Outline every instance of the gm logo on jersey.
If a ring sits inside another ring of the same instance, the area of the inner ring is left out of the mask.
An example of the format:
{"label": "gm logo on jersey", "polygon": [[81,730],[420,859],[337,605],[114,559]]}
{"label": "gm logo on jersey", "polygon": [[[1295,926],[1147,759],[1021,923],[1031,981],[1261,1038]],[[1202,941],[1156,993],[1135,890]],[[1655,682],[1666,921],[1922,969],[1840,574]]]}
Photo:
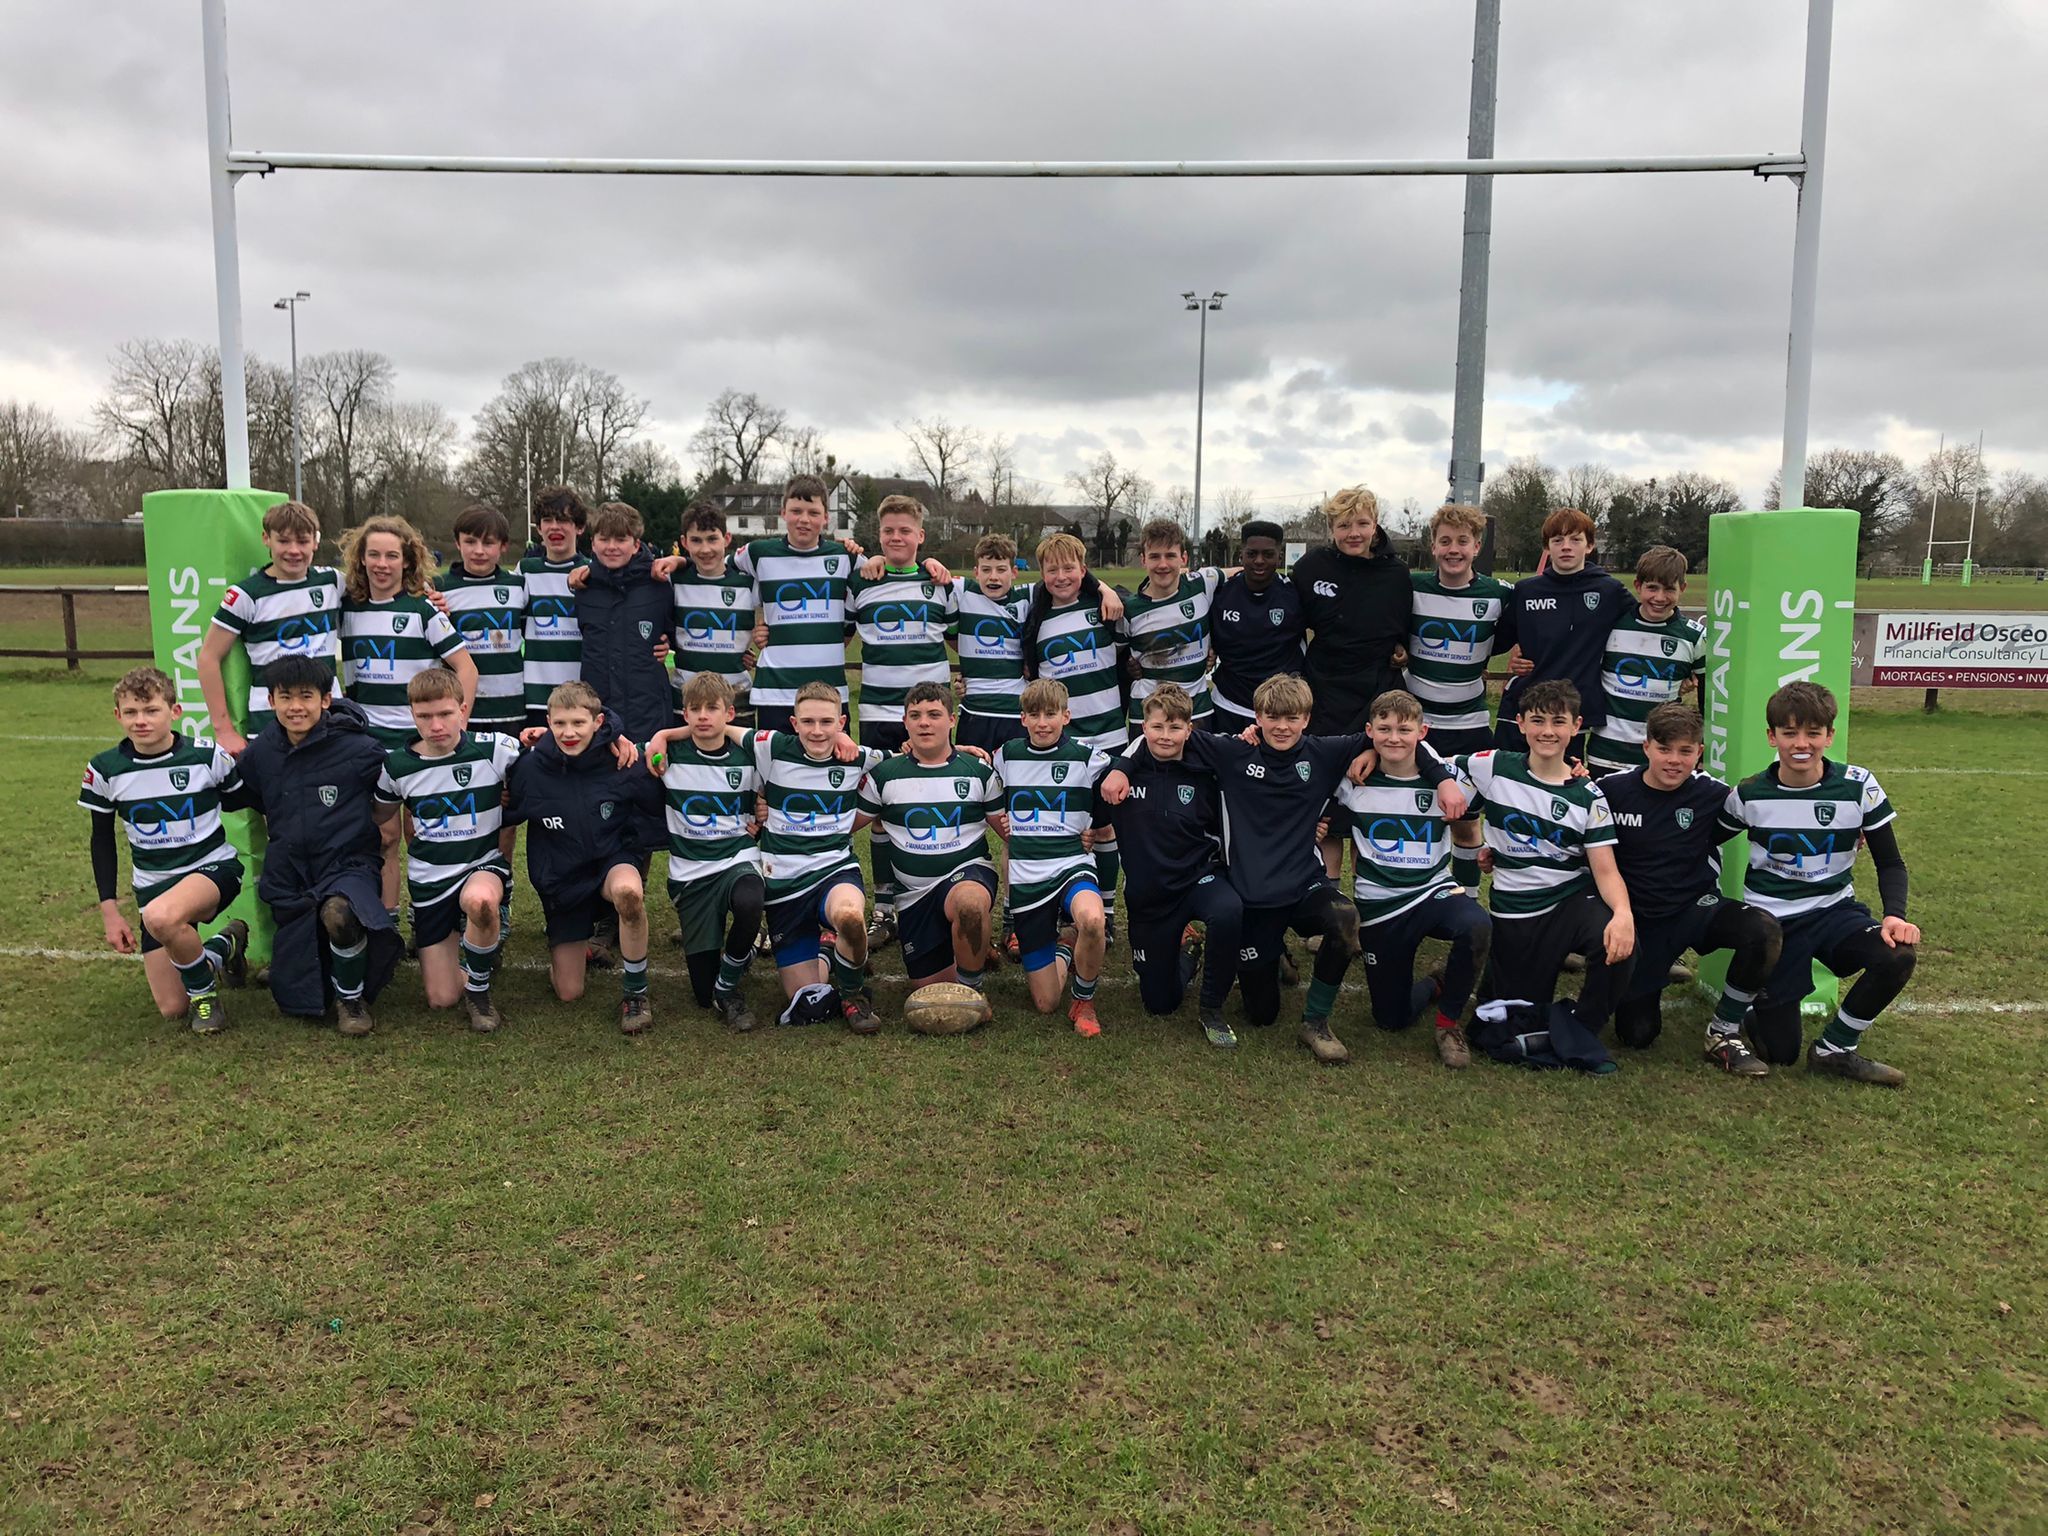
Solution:
{"label": "gm logo on jersey", "polygon": [[[822,614],[829,613],[834,597],[833,584],[826,581],[792,579],[781,582],[772,590],[771,599],[779,613],[787,617],[805,615],[815,611]],[[837,563],[828,561],[828,569]]]}

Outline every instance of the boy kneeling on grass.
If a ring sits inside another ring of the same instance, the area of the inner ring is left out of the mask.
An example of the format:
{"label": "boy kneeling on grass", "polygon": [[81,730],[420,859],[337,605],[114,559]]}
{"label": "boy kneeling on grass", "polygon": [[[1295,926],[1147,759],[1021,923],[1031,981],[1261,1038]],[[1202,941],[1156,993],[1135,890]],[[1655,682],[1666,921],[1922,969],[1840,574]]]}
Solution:
{"label": "boy kneeling on grass", "polygon": [[[232,902],[243,884],[242,864],[221,823],[222,797],[240,790],[236,760],[218,746],[196,744],[175,729],[181,711],[169,676],[152,666],[125,673],[114,686],[115,713],[125,739],[89,760],[77,804],[92,813],[91,862],[107,941],[120,954],[141,953],[153,997],[163,1018],[189,1018],[194,1033],[215,1033],[227,1024],[217,990],[222,980],[241,981],[248,929],[239,919],[203,942],[196,929]],[[118,818],[131,853],[133,886],[142,932],[140,944],[117,903],[118,855],[113,833]]]}
{"label": "boy kneeling on grass", "polygon": [[589,943],[606,908],[617,913],[621,985],[620,1028],[627,1035],[642,1033],[653,1021],[647,990],[648,926],[644,892],[648,840],[655,815],[655,786],[636,767],[637,753],[589,684],[558,685],[549,695],[547,732],[514,762],[508,777],[507,821],[528,826],[527,868],[543,908],[550,953],[550,977],[556,996],[564,1002],[580,999],[585,985]]}
{"label": "boy kneeling on grass", "polygon": [[276,921],[268,979],[274,1002],[288,1016],[323,1018],[331,992],[341,1035],[366,1036],[374,1024],[368,1008],[392,974],[404,946],[382,895],[382,852],[375,794],[387,757],[358,703],[333,697],[333,675],[325,664],[308,656],[287,656],[264,669],[272,719],[251,739],[241,759],[244,794],[230,798],[229,809],[250,805],[264,817],[268,841],[257,891]]}
{"label": "boy kneeling on grass", "polygon": [[[909,687],[902,710],[907,749],[880,762],[862,783],[856,827],[875,825],[877,850],[886,843],[898,895],[899,938],[911,989],[953,979],[979,992],[983,985],[997,883],[986,832],[989,816],[1002,810],[1001,782],[986,759],[954,746],[955,699],[950,685],[924,680]],[[984,1000],[983,1021],[992,1015]]]}
{"label": "boy kneeling on grass", "polygon": [[[1528,750],[1476,752],[1464,762],[1473,809],[1485,812],[1485,855],[1492,874],[1493,941],[1482,1006],[1470,1033],[1471,1043],[1499,1060],[1565,1066],[1604,1074],[1616,1070],[1599,1039],[1614,1003],[1627,989],[1635,943],[1633,911],[1615,860],[1616,835],[1607,801],[1592,780],[1575,775],[1565,755],[1576,747],[1583,727],[1578,690],[1564,679],[1544,679],[1523,690],[1513,725]],[[1567,954],[1584,955],[1587,973],[1577,1000],[1551,1008],[1556,984]],[[1530,1011],[1518,1018],[1517,1002]]]}
{"label": "boy kneeling on grass", "polygon": [[[1471,1057],[1461,1021],[1477,976],[1488,960],[1492,929],[1488,914],[1452,875],[1451,826],[1436,789],[1420,776],[1416,753],[1427,733],[1424,704],[1405,690],[1388,690],[1370,705],[1369,734],[1377,762],[1363,780],[1339,785],[1333,831],[1348,823],[1354,849],[1354,899],[1374,1023],[1385,1031],[1405,1030],[1434,1003],[1435,1045],[1444,1067],[1468,1067]],[[1441,974],[1415,977],[1415,955],[1424,938],[1450,941],[1449,955]]]}
{"label": "boy kneeling on grass", "polygon": [[697,1006],[714,1009],[724,1025],[736,1032],[750,1032],[757,1023],[740,990],[762,925],[766,897],[755,815],[761,784],[759,767],[743,733],[733,728],[737,700],[732,682],[723,672],[699,671],[686,680],[681,697],[685,725],[658,733],[648,743],[647,768],[663,785],[668,842],[668,894],[677,911],[687,965]]}
{"label": "boy kneeling on grass", "polygon": [[385,824],[408,816],[412,827],[406,872],[412,923],[428,1005],[441,1010],[463,1002],[473,1031],[493,1032],[506,1022],[492,1002],[491,988],[501,949],[500,905],[511,869],[500,845],[506,780],[519,748],[510,736],[466,734],[461,684],[452,671],[434,667],[411,678],[407,696],[418,739],[391,751],[376,791],[378,821]]}
{"label": "boy kneeling on grass", "polygon": [[[1865,769],[1826,758],[1835,735],[1836,701],[1827,688],[1797,681],[1780,688],[1766,706],[1769,739],[1779,761],[1730,790],[1722,815],[1725,828],[1749,834],[1749,858],[1744,879],[1744,897],[1777,918],[1783,937],[1781,954],[1754,1003],[1750,1035],[1767,1063],[1787,1066],[1797,1061],[1802,1034],[1799,1011],[1816,961],[1839,977],[1861,973],[1806,1056],[1808,1070],[1873,1085],[1903,1087],[1904,1072],[1860,1054],[1861,1039],[1881,1010],[1894,1001],[1914,972],[1920,929],[1906,918],[1908,874],[1892,824],[1896,814],[1875,778]],[[1853,877],[1858,848],[1867,845],[1873,857],[1884,915],[1880,921],[1855,899]]]}

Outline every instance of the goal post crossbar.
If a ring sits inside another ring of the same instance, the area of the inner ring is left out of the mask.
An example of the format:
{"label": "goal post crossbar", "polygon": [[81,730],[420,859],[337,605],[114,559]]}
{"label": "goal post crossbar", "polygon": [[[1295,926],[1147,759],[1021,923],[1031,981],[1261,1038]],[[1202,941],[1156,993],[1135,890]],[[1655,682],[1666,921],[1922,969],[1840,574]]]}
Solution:
{"label": "goal post crossbar", "polygon": [[1803,174],[1807,164],[1804,155],[1773,152],[1728,155],[1347,160],[793,160],[376,154],[265,150],[229,150],[224,166],[232,175],[265,175],[285,170],[427,173],[714,177],[1031,179],[1036,178],[1308,178],[1710,173],[1748,173],[1763,177]]}

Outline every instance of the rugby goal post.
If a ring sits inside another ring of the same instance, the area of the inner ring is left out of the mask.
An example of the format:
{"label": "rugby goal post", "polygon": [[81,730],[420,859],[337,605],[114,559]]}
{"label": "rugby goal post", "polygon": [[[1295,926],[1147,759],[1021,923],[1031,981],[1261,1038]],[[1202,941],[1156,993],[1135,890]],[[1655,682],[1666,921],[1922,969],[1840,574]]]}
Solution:
{"label": "rugby goal post", "polygon": [[[1834,1],[1808,0],[1801,138],[1799,151],[1658,156],[1275,160],[781,160],[355,153],[236,147],[231,126],[226,0],[200,0],[227,491],[247,491],[250,482],[236,200],[243,178],[302,172],[441,174],[993,179],[1462,177],[1737,173],[1792,182],[1796,195],[1780,483],[1785,511],[1715,518],[1709,537],[1714,668],[1709,711],[1709,764],[1725,776],[1751,772],[1766,760],[1760,723],[1762,710],[1764,684],[1776,676],[1814,678],[1846,698],[1854,579],[1854,514],[1817,514],[1803,507]],[[178,527],[198,511],[188,495],[148,526],[152,588],[187,544]],[[243,574],[211,562],[198,573],[212,591]],[[1817,607],[1829,622],[1810,629],[1806,616]],[[1845,515],[1851,523],[1846,545],[1839,534]]]}

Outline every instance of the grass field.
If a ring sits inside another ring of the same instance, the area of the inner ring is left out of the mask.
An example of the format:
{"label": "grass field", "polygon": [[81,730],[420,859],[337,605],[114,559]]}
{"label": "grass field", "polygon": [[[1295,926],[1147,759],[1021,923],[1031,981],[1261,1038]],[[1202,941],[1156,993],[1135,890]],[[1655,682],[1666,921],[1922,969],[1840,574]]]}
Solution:
{"label": "grass field", "polygon": [[1665,1038],[1609,1080],[1437,1068],[1426,1037],[1372,1035],[1348,989],[1337,1016],[1355,1065],[1316,1071],[1284,1027],[1225,1054],[1205,1047],[1191,1017],[1145,1020],[1113,954],[1098,1042],[1026,1013],[1014,971],[997,979],[998,1023],[954,1041],[907,1036],[883,983],[884,1035],[863,1041],[832,1028],[729,1037],[690,1007],[675,951],[657,943],[654,1032],[619,1037],[608,981],[573,1008],[546,1001],[535,906],[522,900],[496,1038],[469,1037],[401,975],[364,1042],[286,1020],[246,992],[227,1035],[202,1041],[154,1018],[137,965],[103,956],[73,788],[81,759],[108,741],[104,683],[43,672],[7,681],[11,877],[0,890],[0,1531],[800,1532],[2040,1532],[2048,1506],[2047,1238],[2048,1019],[2040,1000],[2048,894],[2013,855],[2048,745],[2048,710],[2008,695],[1936,718],[1865,708],[1853,740],[1897,802],[1926,944],[1908,1004],[1871,1042],[1913,1080],[1893,1095],[1785,1073],[1735,1083],[1698,1062],[1699,1004],[1683,1001]]}

